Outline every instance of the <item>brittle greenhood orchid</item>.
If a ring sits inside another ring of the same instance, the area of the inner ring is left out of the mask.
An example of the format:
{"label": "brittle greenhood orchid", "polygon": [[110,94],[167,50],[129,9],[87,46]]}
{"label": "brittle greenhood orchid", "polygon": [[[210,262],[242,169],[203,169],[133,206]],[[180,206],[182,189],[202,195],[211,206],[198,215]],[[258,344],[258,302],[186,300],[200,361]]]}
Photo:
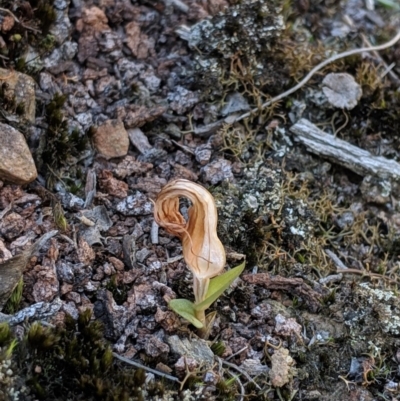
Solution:
{"label": "brittle greenhood orchid", "polygon": [[[187,265],[193,274],[193,286],[195,298],[194,309],[194,314],[201,323],[196,326],[201,327],[205,323],[204,310],[210,303],[205,301],[213,299],[212,303],[229,285],[233,280],[231,273],[229,277],[229,283],[225,284],[220,280],[217,286],[213,286],[212,295],[210,291],[210,279],[220,274],[224,268],[226,261],[226,256],[224,248],[217,235],[217,211],[213,196],[203,186],[184,179],[177,179],[163,187],[156,200],[154,210],[155,221],[168,232],[180,238],[182,245],[183,255]],[[188,221],[183,217],[179,210],[179,197],[184,197],[192,201],[188,213]],[[184,314],[174,308],[180,315]],[[191,303],[185,300],[179,300],[187,303]],[[235,278],[244,269],[242,268]]]}

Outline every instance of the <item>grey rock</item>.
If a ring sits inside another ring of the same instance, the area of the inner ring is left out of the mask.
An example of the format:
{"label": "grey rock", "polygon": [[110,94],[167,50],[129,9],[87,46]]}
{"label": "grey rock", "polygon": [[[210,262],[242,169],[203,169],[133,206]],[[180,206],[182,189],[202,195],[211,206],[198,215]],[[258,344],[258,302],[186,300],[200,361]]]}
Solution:
{"label": "grey rock", "polygon": [[140,128],[135,128],[127,130],[128,134],[128,135],[131,142],[139,151],[140,153],[144,154],[148,151],[152,149],[152,147],[149,142],[148,139]]}
{"label": "grey rock", "polygon": [[86,210],[82,211],[82,215],[89,220],[95,224],[90,226],[84,224],[80,224],[80,232],[82,236],[89,245],[92,245],[96,243],[101,243],[102,235],[101,237],[101,232],[107,231],[108,229],[112,227],[112,222],[108,215],[107,210],[104,205],[94,207],[92,210]]}
{"label": "grey rock", "polygon": [[253,376],[259,376],[257,375],[268,373],[270,369],[269,368],[268,366],[261,363],[260,360],[256,359],[247,359],[242,362],[241,367],[248,375]]}
{"label": "grey rock", "polygon": [[26,51],[25,52],[23,58],[24,56],[25,61],[29,67],[30,70],[34,72],[38,72],[39,71],[43,68],[44,64],[43,60],[39,52],[34,49],[33,47],[29,46],[28,46]]}
{"label": "grey rock", "polygon": [[196,161],[201,165],[206,165],[209,161],[211,157],[212,152],[211,145],[209,144],[204,144],[197,147],[196,148],[194,152],[195,154]]}
{"label": "grey rock", "polygon": [[234,177],[233,175],[231,162],[225,159],[220,158],[204,166],[201,170],[204,175],[205,180],[213,185],[215,185],[223,181],[233,181]]}
{"label": "grey rock", "polygon": [[149,69],[148,69],[140,75],[141,81],[142,79],[147,89],[152,93],[156,92],[159,88],[161,83],[161,79],[157,77],[154,73],[154,72]]}
{"label": "grey rock", "polygon": [[48,69],[56,68],[64,61],[68,61],[73,59],[77,53],[78,47],[78,43],[71,41],[67,41],[58,48],[54,49],[50,54],[50,55],[44,58],[44,66]]}
{"label": "grey rock", "polygon": [[129,196],[122,201],[117,204],[117,210],[121,213],[126,216],[132,216],[147,215],[152,213],[153,207],[152,202],[142,193],[137,190],[134,195]]}
{"label": "grey rock", "polygon": [[92,114],[88,112],[84,112],[76,115],[75,116],[76,121],[81,125],[84,131],[85,131],[93,124],[92,115]]}
{"label": "grey rock", "polygon": [[68,16],[68,8],[62,9],[64,10],[59,10],[55,8],[56,14],[56,20],[54,24],[50,29],[50,33],[54,35],[56,42],[60,45],[68,39],[70,35],[72,26]]}
{"label": "grey rock", "polygon": [[211,369],[214,362],[214,355],[212,351],[205,340],[193,338],[189,340],[188,338],[181,339],[176,335],[168,337],[167,341],[171,349],[171,352],[180,356],[185,356],[194,360],[199,364],[200,364],[206,369]]}
{"label": "grey rock", "polygon": [[70,2],[67,0],[54,0],[53,6],[58,10],[63,10],[67,8]]}
{"label": "grey rock", "polygon": [[110,291],[104,289],[100,289],[97,293],[97,299],[103,303],[103,307],[105,324],[106,336],[115,338],[119,338],[123,333],[128,322],[131,318],[132,313],[128,309],[123,306],[117,305]]}
{"label": "grey rock", "polygon": [[148,249],[147,248],[143,248],[136,252],[136,260],[141,263],[143,263],[152,252]]}
{"label": "grey rock", "polygon": [[170,101],[170,108],[175,111],[179,114],[183,114],[199,102],[199,98],[198,94],[187,89],[181,86],[177,86],[174,88],[174,92],[170,92],[168,95],[168,101]]}
{"label": "grey rock", "polygon": [[170,350],[169,346],[156,337],[151,335],[146,340],[145,346],[145,350],[146,354],[152,357],[159,357],[164,354],[164,355],[168,354]]}
{"label": "grey rock", "polygon": [[101,36],[99,40],[99,47],[102,52],[106,53],[110,53],[116,50],[120,50],[122,46],[122,41],[120,37],[117,32],[115,32],[110,30],[108,31],[104,31]]}
{"label": "grey rock", "polygon": [[75,320],[77,320],[79,316],[79,312],[77,308],[76,307],[74,302],[67,302],[69,303],[64,303],[61,309],[63,311],[69,315]]}
{"label": "grey rock", "polygon": [[58,278],[60,281],[72,284],[74,283],[74,266],[72,263],[62,260],[61,260],[56,263],[56,269]]}
{"label": "grey rock", "polygon": [[44,91],[44,92],[48,92],[50,95],[54,95],[56,93],[60,92],[60,88],[59,87],[55,81],[54,76],[50,74],[45,72],[41,72],[39,76],[39,83],[40,89]]}
{"label": "grey rock", "polygon": [[250,110],[250,107],[247,101],[240,93],[236,92],[229,94],[226,99],[226,103],[222,110],[221,109],[221,114],[224,116],[234,113],[242,111],[246,111]]}

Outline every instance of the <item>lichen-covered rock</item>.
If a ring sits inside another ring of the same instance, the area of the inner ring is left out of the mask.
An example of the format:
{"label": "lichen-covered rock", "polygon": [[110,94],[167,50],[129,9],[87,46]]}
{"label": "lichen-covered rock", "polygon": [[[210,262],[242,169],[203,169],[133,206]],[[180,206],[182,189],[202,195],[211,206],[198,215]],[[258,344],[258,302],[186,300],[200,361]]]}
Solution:
{"label": "lichen-covered rock", "polygon": [[147,215],[152,213],[153,206],[151,202],[142,192],[136,191],[136,193],[127,197],[123,200],[117,204],[117,211],[126,216],[130,216]]}
{"label": "lichen-covered rock", "polygon": [[204,166],[201,170],[204,176],[205,181],[210,182],[213,186],[221,182],[226,181],[233,182],[234,178],[232,170],[232,163],[226,159],[220,158]]}
{"label": "lichen-covered rock", "polygon": [[291,371],[294,361],[289,354],[288,349],[281,347],[275,351],[275,352],[271,357],[271,370],[269,371],[269,375],[271,380],[271,384],[276,387],[281,387],[288,383],[292,375]]}
{"label": "lichen-covered rock", "polygon": [[30,122],[35,122],[35,110],[36,106],[35,95],[35,81],[30,76],[15,71],[11,71],[4,69],[0,68],[0,74],[1,82],[7,82],[7,88],[6,90],[8,95],[14,97],[16,105],[20,104],[23,105],[23,109],[24,111],[23,116]]}
{"label": "lichen-covered rock", "polygon": [[212,351],[208,345],[206,341],[198,338],[193,338],[190,340],[186,338],[181,339],[176,335],[168,337],[167,341],[170,347],[172,353],[176,354],[180,356],[185,356],[192,359],[202,366],[207,369],[211,368],[214,362],[214,355]]}
{"label": "lichen-covered rock", "polygon": [[257,51],[261,51],[270,39],[278,35],[284,27],[283,17],[280,13],[282,9],[282,2],[279,0],[270,1],[260,0],[248,0],[227,8],[225,12],[220,12],[212,18],[203,20],[192,27],[188,39],[189,46],[208,54],[215,52],[226,58],[231,57],[239,52],[255,54]]}
{"label": "lichen-covered rock", "polygon": [[388,289],[373,288],[369,283],[360,283],[353,292],[357,302],[350,304],[360,306],[354,311],[350,306],[346,309],[344,314],[345,320],[345,324],[350,327],[352,333],[361,328],[371,327],[381,334],[374,336],[376,346],[383,341],[385,337],[383,333],[388,333],[394,335],[400,335],[400,303],[398,295],[394,292]]}
{"label": "lichen-covered rock", "polygon": [[284,177],[278,168],[270,168],[263,165],[258,165],[244,171],[244,176],[236,185],[227,184],[212,191],[216,199],[219,217],[219,236],[224,239],[224,244],[232,246],[237,252],[243,252],[248,255],[257,248],[257,242],[263,242],[263,236],[266,235],[265,228],[270,222],[279,229],[280,238],[290,246],[296,246],[313,235],[316,219],[315,215],[302,199],[292,198],[284,184]]}
{"label": "lichen-covered rock", "polygon": [[19,131],[8,125],[0,123],[0,178],[15,184],[23,185],[31,182],[36,179],[37,175],[36,167],[31,154],[24,137]]}

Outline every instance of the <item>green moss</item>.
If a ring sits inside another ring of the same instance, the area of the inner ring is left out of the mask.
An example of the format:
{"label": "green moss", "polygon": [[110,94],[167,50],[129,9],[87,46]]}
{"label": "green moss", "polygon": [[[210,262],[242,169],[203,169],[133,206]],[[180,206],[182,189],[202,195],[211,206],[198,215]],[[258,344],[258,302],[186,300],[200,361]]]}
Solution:
{"label": "green moss", "polygon": [[40,48],[46,51],[50,51],[53,50],[56,44],[56,41],[54,36],[50,34],[47,34],[40,42],[39,44]]}
{"label": "green moss", "polygon": [[13,336],[12,335],[9,325],[6,323],[0,323],[0,347],[4,347],[3,346],[8,344],[12,339]]}
{"label": "green moss", "polygon": [[39,21],[40,28],[43,34],[47,35],[51,26],[56,20],[57,15],[53,5],[53,0],[30,0],[29,2],[34,10],[34,15]]}
{"label": "green moss", "polygon": [[23,287],[24,283],[23,282],[23,278],[21,278],[4,307],[4,311],[3,312],[7,314],[12,314],[16,313],[19,309],[20,304],[22,297]]}
{"label": "green moss", "polygon": [[[67,119],[65,119],[62,108],[66,100],[66,95],[56,94],[46,107],[46,119],[48,124],[48,128],[45,137],[45,144],[43,148],[43,152],[38,157],[38,163],[45,171],[48,181],[48,186],[51,187],[51,183],[55,178],[59,178],[61,168],[66,166],[71,157],[76,156],[86,148],[88,141],[87,136],[76,130],[69,133]],[[74,185],[77,185],[74,180]]]}
{"label": "green moss", "polygon": [[220,356],[222,356],[225,351],[226,347],[224,342],[223,341],[219,341],[212,344],[211,349],[215,355]]}
{"label": "green moss", "polygon": [[127,295],[128,293],[129,287],[123,284],[119,284],[117,281],[117,275],[113,275],[110,280],[107,284],[105,288],[111,292],[115,301],[118,305],[122,305],[127,299]]}
{"label": "green moss", "polygon": [[15,65],[15,69],[20,72],[24,73],[26,70],[26,61],[24,57],[20,57],[16,59]]}
{"label": "green moss", "polygon": [[[19,342],[15,355],[15,363],[18,364],[17,374],[26,380],[26,385],[34,396],[40,400],[50,401],[63,400],[112,401],[145,400],[144,393],[146,374],[141,370],[133,370],[130,366],[120,365],[114,361],[112,350],[103,335],[103,327],[100,322],[91,320],[91,312],[88,310],[80,315],[77,322],[67,315],[64,327],[44,327],[39,323],[32,324],[27,331],[24,339]],[[9,327],[3,323],[0,327],[0,345],[9,342],[12,337]],[[165,386],[159,384],[148,386],[153,394],[162,395]]]}
{"label": "green moss", "polygon": [[216,388],[218,392],[219,398],[228,401],[232,400],[232,401],[236,399],[237,390],[236,381],[236,377],[232,377],[230,378],[225,380],[223,379],[219,380],[216,385]]}

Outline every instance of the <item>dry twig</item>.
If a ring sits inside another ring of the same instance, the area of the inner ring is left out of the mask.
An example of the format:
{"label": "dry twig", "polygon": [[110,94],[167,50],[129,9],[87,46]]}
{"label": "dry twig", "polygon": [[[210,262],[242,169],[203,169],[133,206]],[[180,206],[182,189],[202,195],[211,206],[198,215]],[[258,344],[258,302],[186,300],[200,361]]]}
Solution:
{"label": "dry twig", "polygon": [[321,287],[320,289],[321,293],[319,293],[312,288],[307,284],[306,284],[302,278],[287,278],[280,276],[273,276],[267,273],[259,273],[255,274],[247,274],[242,277],[243,280],[248,283],[258,285],[271,290],[280,290],[287,291],[299,297],[303,298],[311,310],[315,312],[320,308],[320,302],[326,290]]}
{"label": "dry twig", "polygon": [[[387,70],[387,72],[393,81],[396,85],[400,85],[400,80],[396,73],[392,71],[392,67],[388,65],[376,50],[371,50],[372,53],[379,61],[385,68],[385,73]],[[364,34],[360,34],[363,41],[368,48],[372,48],[373,46],[372,45]]]}
{"label": "dry twig", "polygon": [[324,157],[337,164],[341,165],[362,176],[370,174],[382,178],[391,178],[396,180],[400,180],[400,164],[394,160],[388,159],[381,156],[376,156],[365,150],[351,144],[334,136],[326,133],[306,119],[302,118],[291,127],[290,131],[294,133],[298,141],[305,145],[308,150],[316,155]]}
{"label": "dry twig", "polygon": [[228,367],[233,369],[236,370],[243,375],[251,382],[255,385],[257,389],[261,390],[260,386],[254,381],[246,371],[242,369],[238,366],[232,363],[222,360],[222,364],[228,366]]}
{"label": "dry twig", "polygon": [[168,374],[148,367],[137,362],[133,361],[114,352],[113,351],[113,356],[116,358],[137,368],[142,369],[154,374],[165,378],[169,380],[174,381],[179,383],[180,382],[178,378]]}
{"label": "dry twig", "polygon": [[192,131],[198,135],[205,135],[219,128],[224,124],[233,124],[249,117],[292,94],[304,86],[316,73],[329,64],[343,58],[367,52],[377,52],[391,47],[400,40],[400,31],[389,41],[380,45],[349,50],[332,56],[320,63],[311,70],[297,85],[263,103],[260,107],[254,108],[248,112],[236,117],[231,115],[223,119],[213,123],[207,126],[196,128]]}
{"label": "dry twig", "polygon": [[365,52],[375,52],[383,50],[391,47],[400,40],[400,30],[394,38],[387,42],[381,45],[361,48],[349,50],[335,55],[330,57],[319,64],[312,69],[298,84],[286,91],[262,104],[260,108],[255,108],[248,112],[241,115],[234,119],[233,123],[237,122],[252,115],[254,113],[256,113],[260,110],[264,109],[272,104],[277,102],[290,95],[298,90],[306,84],[314,75],[317,72],[329,64],[338,60],[344,58]]}

